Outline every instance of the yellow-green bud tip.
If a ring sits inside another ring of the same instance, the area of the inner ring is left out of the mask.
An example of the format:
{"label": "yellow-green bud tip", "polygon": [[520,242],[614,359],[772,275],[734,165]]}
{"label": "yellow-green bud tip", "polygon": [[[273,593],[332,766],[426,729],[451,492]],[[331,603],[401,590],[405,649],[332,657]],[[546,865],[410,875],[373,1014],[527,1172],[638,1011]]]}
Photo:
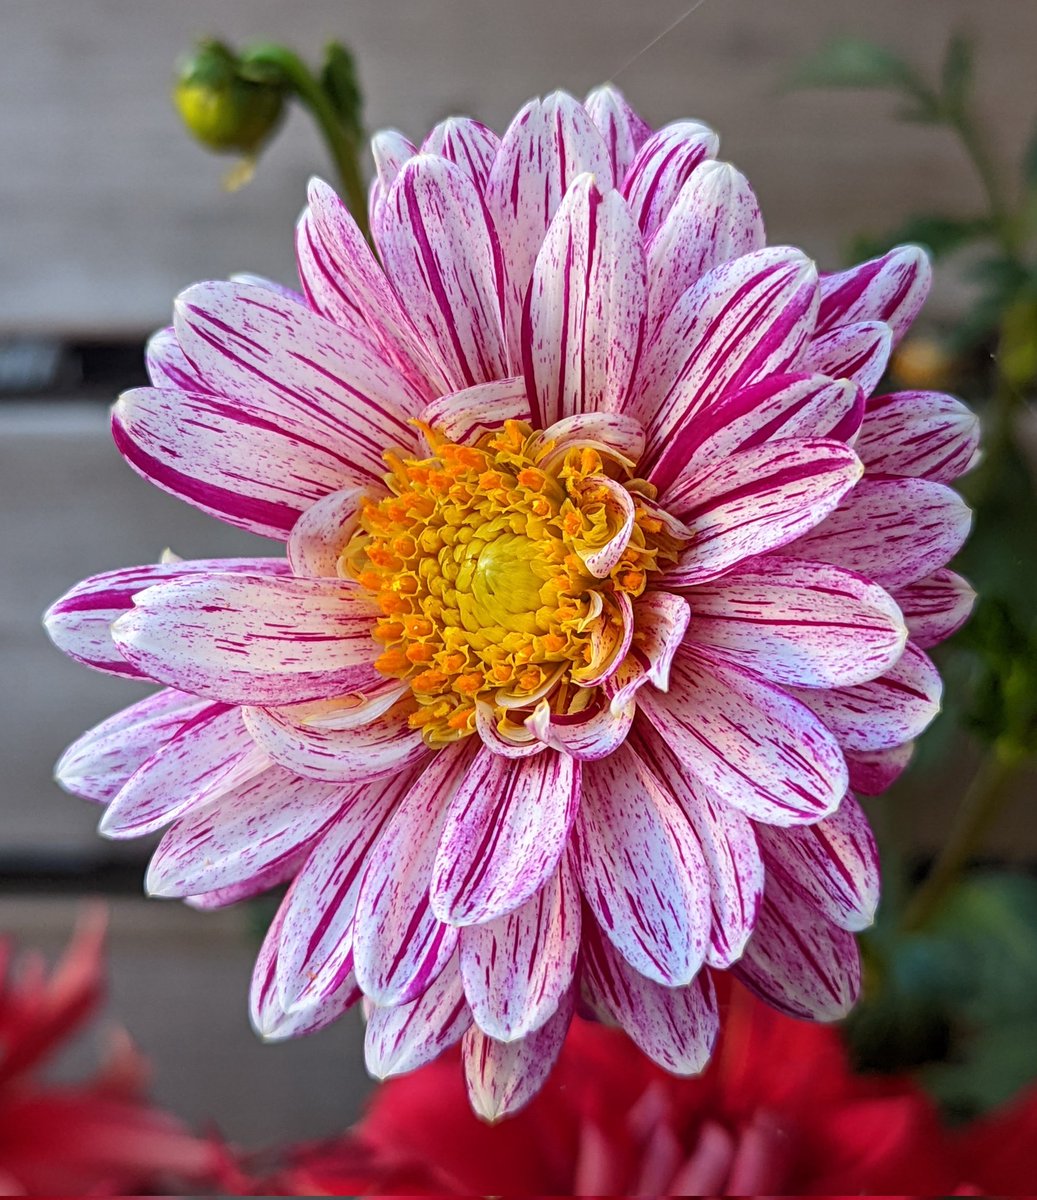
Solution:
{"label": "yellow-green bud tip", "polygon": [[197,140],[210,149],[222,153],[236,153],[253,157],[274,132],[284,112],[284,89],[275,79],[248,78],[233,52],[221,42],[211,40],[200,43],[194,53],[180,62],[173,92],[174,103],[187,129]]}

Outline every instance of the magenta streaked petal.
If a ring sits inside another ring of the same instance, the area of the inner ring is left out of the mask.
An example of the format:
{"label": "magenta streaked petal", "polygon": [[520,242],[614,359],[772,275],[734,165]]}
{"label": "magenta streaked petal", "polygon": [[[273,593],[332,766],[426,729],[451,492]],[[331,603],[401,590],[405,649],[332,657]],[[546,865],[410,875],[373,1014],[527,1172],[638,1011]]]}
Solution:
{"label": "magenta streaked petal", "polygon": [[692,981],[680,987],[666,987],[645,977],[634,970],[600,933],[594,931],[585,936],[584,983],[588,1002],[602,1017],[616,1022],[648,1057],[672,1074],[686,1076],[699,1074],[709,1062],[719,1029],[719,1017],[712,981],[707,971],[700,971]]}
{"label": "magenta streaked petal", "polygon": [[[589,573],[597,579],[606,579],[622,559],[635,526],[636,510],[634,499],[622,484],[604,475],[589,475],[580,481],[579,486],[584,497],[593,497],[608,515],[608,527],[616,530],[605,544],[592,550],[579,552],[583,562]],[[619,592],[617,599],[625,594]]]}
{"label": "magenta streaked petal", "polygon": [[980,423],[977,416],[954,397],[939,392],[907,391],[875,397],[868,401],[863,426],[854,447],[871,472],[890,475],[920,477],[943,483],[951,482],[970,469],[979,458]]}
{"label": "magenta streaked petal", "polygon": [[464,117],[450,117],[434,126],[421,145],[420,153],[440,156],[458,165],[472,178],[480,193],[484,193],[492,165],[500,146],[500,138],[486,126],[478,121]]}
{"label": "magenta streaked petal", "polygon": [[832,923],[784,885],[779,876],[769,876],[765,896],[757,924],[742,959],[731,969],[740,981],[774,1008],[791,1016],[809,1020],[834,1021],[846,1016],[858,998],[861,981],[860,955],[854,935]]}
{"label": "magenta streaked petal", "polygon": [[[822,523],[860,479],[864,468],[853,451],[843,443],[827,439],[782,439],[740,450],[713,465],[679,476],[662,500],[666,507],[690,529],[693,539],[676,564],[664,571],[659,582],[670,588],[697,586],[716,579],[745,560],[792,542],[799,548],[808,540],[802,536]],[[815,557],[805,551],[797,557]]]}
{"label": "magenta streaked petal", "polygon": [[842,326],[815,337],[806,346],[796,365],[799,370],[819,373],[836,379],[847,379],[856,384],[866,396],[871,394],[885,372],[892,346],[892,333],[888,326],[880,322],[868,322]]}
{"label": "magenta streaked petal", "polygon": [[668,688],[669,672],[673,657],[684,638],[691,612],[687,599],[671,593],[652,590],[639,597],[634,607],[634,630],[629,652],[621,667],[605,684],[614,712],[621,712],[646,682],[664,691]]}
{"label": "magenta streaked petal", "polygon": [[294,575],[301,577],[335,579],[339,577],[338,564],[340,556],[348,540],[357,527],[363,502],[373,489],[351,487],[331,493],[305,510],[292,528],[286,548],[287,556]]}
{"label": "magenta streaked petal", "polygon": [[465,927],[461,934],[460,968],[466,994],[476,1023],[487,1036],[506,1043],[524,1037],[544,1025],[557,1009],[572,984],[580,948],[581,922],[580,891],[567,855],[563,857],[556,871],[533,896],[513,912],[488,923]]}
{"label": "magenta streaked petal", "polygon": [[366,1068],[374,1078],[382,1080],[411,1071],[429,1062],[460,1039],[472,1025],[472,1019],[462,986],[457,950],[453,958],[425,991],[413,1001],[388,1007],[372,1006],[368,1013],[364,1044]]}
{"label": "magenta streaked petal", "polygon": [[850,787],[855,791],[868,796],[879,795],[892,785],[900,776],[909,764],[914,750],[914,742],[908,742],[885,750],[873,751],[846,751],[845,755],[849,772]]}
{"label": "magenta streaked petal", "polygon": [[118,712],[82,735],[65,750],[55,769],[56,780],[66,790],[85,799],[104,804],[111,800],[140,766],[154,755],[183,724],[210,706],[210,702],[172,689],[162,690]]}
{"label": "magenta streaked petal", "polygon": [[528,422],[531,418],[529,401],[524,380],[520,375],[481,384],[442,396],[431,402],[422,414],[422,421],[447,440],[460,444],[471,444],[486,432],[497,432],[508,419]]}
{"label": "magenta streaked petal", "polygon": [[494,1040],[473,1025],[465,1035],[462,1044],[462,1054],[470,1102],[476,1113],[486,1121],[494,1121],[516,1112],[532,1099],[546,1080],[561,1050],[572,1016],[574,1003],[571,992],[566,994],[553,1016],[540,1028],[519,1040],[504,1042]]}
{"label": "magenta streaked petal", "polygon": [[623,458],[634,468],[644,452],[645,436],[640,422],[628,415],[614,412],[589,412],[574,414],[556,421],[542,431],[541,438],[544,443],[551,442],[555,448],[545,457],[544,464],[556,465],[568,450],[576,446],[590,446],[611,456]]}
{"label": "magenta streaked petal", "polygon": [[840,928],[857,933],[873,923],[879,898],[879,864],[877,847],[866,817],[853,795],[848,793],[835,813],[810,826],[782,829],[761,825],[756,829],[768,879],[774,874],[780,874],[785,889],[800,896],[807,904]]}
{"label": "magenta streaked petal", "polygon": [[894,590],[894,596],[902,611],[913,642],[922,649],[928,649],[953,635],[967,620],[972,610],[976,595],[969,582],[951,570],[941,569],[929,576]]}
{"label": "magenta streaked petal", "polygon": [[525,725],[516,724],[506,716],[499,718],[495,707],[485,701],[476,700],[476,730],[484,746],[490,751],[507,759],[527,758],[544,752],[549,748]]}
{"label": "magenta streaked petal", "polygon": [[106,673],[134,678],[141,678],[143,673],[123,656],[113,639],[111,627],[117,619],[132,609],[135,596],[156,584],[215,573],[266,576],[287,574],[289,569],[285,559],[265,558],[242,558],[165,562],[112,570],[90,577],[76,585],[50,607],[44,615],[44,625],[54,645],[76,660]]}
{"label": "magenta streaked petal", "polygon": [[375,165],[376,174],[371,186],[369,196],[369,216],[374,241],[380,248],[380,236],[384,211],[385,199],[405,163],[418,153],[416,146],[395,128],[376,131],[371,140],[371,150]]}
{"label": "magenta streaked petal", "polygon": [[847,789],[847,771],[839,746],[821,720],[799,699],[742,669],[727,664],[707,648],[685,644],[674,659],[668,693],[643,690],[638,701],[659,734],[687,763],[690,770],[722,799],[756,820],[778,825],[808,824],[834,811]]}
{"label": "magenta streaked petal", "polygon": [[111,631],[120,653],[142,674],[202,696],[234,704],[292,704],[327,695],[362,690],[375,674],[371,665],[378,648],[371,635],[374,612],[370,599],[353,585],[341,581],[298,579],[281,575],[251,576],[210,572],[147,587],[134,596],[135,607],[118,618]]}
{"label": "magenta streaked petal", "polygon": [[255,874],[234,884],[183,898],[183,902],[188,906],[199,911],[216,911],[254,898],[273,888],[291,882],[305,863],[314,846],[322,836],[318,833],[315,837],[301,844],[295,852],[266,866]]}
{"label": "magenta streaked petal", "polygon": [[614,699],[610,702],[607,696],[599,691],[584,709],[574,712],[555,714],[546,700],[540,702],[532,715],[526,718],[525,725],[544,744],[581,761],[604,758],[614,752],[626,737],[631,727],[635,713],[635,705],[630,697],[619,703]]}
{"label": "magenta streaked petal", "polygon": [[762,220],[756,198],[745,176],[729,164],[708,160],[695,167],[677,196],[669,212],[647,245],[650,323],[654,327],[666,317],[679,297],[703,275],[717,266],[763,247],[766,239]]}
{"label": "magenta streaked petal", "polygon": [[357,977],[364,992],[374,1003],[386,1006],[412,1002],[437,978],[456,948],[459,931],[436,918],[429,904],[429,891],[436,854],[450,800],[471,766],[474,748],[470,739],[441,749],[410,788],[371,853],[358,897],[353,934],[353,952]]}
{"label": "magenta streaked petal", "polygon": [[964,544],[971,526],[971,511],[955,490],[924,479],[869,477],[860,482],[821,524],[782,549],[782,553],[805,559],[815,559],[848,568],[876,582],[894,593],[942,568]]}
{"label": "magenta streaked petal", "polygon": [[191,810],[168,829],[151,859],[145,885],[151,896],[189,896],[237,884],[293,854],[299,846],[313,838],[329,823],[349,793],[342,785],[331,785],[300,778],[275,765],[204,806]]}
{"label": "magenta streaked petal", "polygon": [[643,342],[647,290],[644,252],[638,231],[622,198],[614,190],[603,194],[592,175],[581,175],[571,184],[549,227],[534,266],[523,315],[522,346],[524,371],[535,423],[539,428],[576,413],[619,410],[624,405]]}
{"label": "magenta streaked petal", "polygon": [[695,976],[704,961],[710,926],[709,884],[706,866],[698,842],[683,810],[630,747],[625,744],[608,758],[585,766],[584,795],[573,831],[573,853],[585,899],[611,942],[636,971],[667,986],[685,985]]}
{"label": "magenta streaked petal", "polygon": [[594,89],[585,98],[583,105],[606,145],[614,170],[614,183],[623,180],[639,149],[652,133],[651,127],[638,115],[615,86],[608,84]]}
{"label": "magenta streaked petal", "polygon": [[505,325],[512,372],[522,371],[520,326],[527,289],[546,231],[572,181],[587,171],[595,177],[599,188],[606,189],[614,182],[608,149],[584,108],[570,95],[560,91],[526,104],[509,125],[492,167],[486,189],[486,203],[499,238],[507,270],[507,290],[505,296]]}
{"label": "magenta streaked petal", "polygon": [[848,324],[864,321],[882,321],[892,328],[895,341],[899,341],[921,309],[929,290],[932,273],[927,255],[919,246],[906,245],[894,249],[882,256],[842,272],[821,276],[821,304],[818,316],[818,333]]}
{"label": "magenta streaked petal", "polygon": [[917,737],[930,723],[940,710],[942,683],[934,665],[924,653],[909,642],[899,660],[879,678],[854,686],[829,689],[794,690],[794,694],[814,711],[847,749],[858,751],[886,750]]}
{"label": "magenta streaked petal", "polygon": [[410,317],[451,391],[472,386],[509,375],[502,306],[504,279],[500,249],[488,213],[474,182],[462,168],[440,157],[424,154],[409,160],[386,198],[379,243],[386,272],[397,294],[405,299]]}
{"label": "magenta streaked petal", "polygon": [[661,128],[642,144],[622,182],[622,192],[646,241],[652,236],[664,220],[685,184],[697,166],[706,159],[714,158],[719,148],[719,139],[714,131],[698,121],[677,121]]}
{"label": "magenta streaked petal", "polygon": [[706,406],[719,401],[727,391],[744,388],[767,376],[791,368],[813,328],[817,299],[817,269],[801,252],[784,246],[758,250],[711,270],[677,299],[669,314],[647,342],[626,409],[644,422],[647,434],[646,463],[653,464],[674,437]]}
{"label": "magenta streaked petal", "polygon": [[542,887],[555,869],[564,850],[580,798],[581,768],[570,756],[554,752],[514,761],[481,747],[453,795],[446,816],[431,875],[430,898],[431,911],[442,921],[465,926],[491,921],[514,910]]}
{"label": "magenta streaked petal", "polygon": [[187,358],[180,346],[173,327],[169,326],[158,330],[149,338],[145,350],[145,364],[150,383],[157,388],[170,388],[178,391],[205,394],[209,389],[193,365]]}
{"label": "magenta streaked petal", "polygon": [[850,686],[878,677],[900,658],[908,633],[900,609],[889,594],[867,579],[831,565],[778,557],[765,557],[743,565],[722,579],[694,589],[694,621],[689,632],[689,641],[711,647],[724,658],[779,684],[815,688]]}

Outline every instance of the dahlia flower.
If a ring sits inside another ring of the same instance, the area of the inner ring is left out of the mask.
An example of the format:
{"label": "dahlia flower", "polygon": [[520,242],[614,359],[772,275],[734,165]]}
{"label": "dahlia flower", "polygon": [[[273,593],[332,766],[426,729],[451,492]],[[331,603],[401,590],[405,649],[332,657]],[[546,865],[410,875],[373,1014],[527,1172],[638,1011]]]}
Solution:
{"label": "dahlia flower", "polygon": [[113,411],[114,440],[132,467],[159,486],[235,526],[287,542],[283,557],[179,561],[108,572],[74,587],[46,616],[52,637],[67,653],[101,670],[166,685],[74,743],[57,768],[66,788],[107,805],[100,832],[121,839],[166,829],[146,876],[149,892],[212,908],[291,881],[256,964],[251,1012],[258,1031],[274,1039],[318,1028],[366,997],[368,1068],[379,1077],[410,1070],[461,1038],[473,1106],[489,1118],[521,1107],[549,1074],[577,1003],[624,1028],[647,1055],[677,1074],[702,1070],[719,1027],[712,975],[729,970],[783,1012],[828,1021],[852,1006],[861,975],[853,933],[871,922],[879,887],[874,844],[854,793],[881,790],[905,764],[911,742],[938,710],[940,681],[924,650],[964,621],[972,594],[944,565],[965,540],[970,515],[948,484],[976,455],[976,422],[955,399],[921,391],[872,398],[892,345],[915,317],[930,282],[924,253],[908,246],[842,274],[822,276],[798,249],[766,246],[758,205],[744,176],[717,159],[717,135],[689,120],[652,132],[612,87],[579,102],[562,93],[526,104],[501,139],[472,119],[445,120],[417,148],[396,132],[375,137],[371,215],[377,258],[332,190],[316,181],[296,231],[301,294],[250,277],[189,287],[147,351],[152,386],[123,395]]}

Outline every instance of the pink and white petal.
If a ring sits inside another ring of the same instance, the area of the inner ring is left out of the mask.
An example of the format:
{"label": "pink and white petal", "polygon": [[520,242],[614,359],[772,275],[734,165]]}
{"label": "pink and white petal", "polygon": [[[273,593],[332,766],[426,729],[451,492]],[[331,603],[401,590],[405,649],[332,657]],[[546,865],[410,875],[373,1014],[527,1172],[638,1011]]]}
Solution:
{"label": "pink and white petal", "polygon": [[653,464],[673,438],[704,408],[717,401],[728,391],[744,388],[770,375],[791,368],[813,328],[817,299],[817,273],[814,264],[798,251],[784,246],[755,251],[711,270],[678,298],[667,317],[648,340],[626,409],[643,422],[647,435],[646,463]]}
{"label": "pink and white petal", "polygon": [[793,690],[795,694],[821,718],[843,746],[854,751],[886,750],[917,737],[931,722],[940,710],[942,682],[934,665],[924,653],[909,642],[899,661],[879,678],[858,685],[827,690]]}
{"label": "pink and white petal", "polygon": [[380,1080],[407,1073],[426,1064],[459,1040],[472,1025],[472,1016],[465,997],[455,949],[454,957],[437,978],[418,998],[408,1003],[388,1007],[372,1006],[368,1014],[364,1045],[366,1068],[373,1077]]}
{"label": "pink and white petal", "polygon": [[968,581],[950,570],[943,568],[924,578],[895,590],[894,595],[902,611],[913,642],[922,649],[928,649],[953,635],[967,620],[972,610],[976,595]]}
{"label": "pink and white petal", "polygon": [[478,121],[463,117],[450,117],[434,126],[421,146],[421,153],[438,155],[458,165],[472,178],[481,194],[485,192],[490,170],[500,146],[500,138],[490,129]]}
{"label": "pink and white petal", "polygon": [[347,788],[300,778],[275,765],[204,806],[189,811],[166,831],[149,864],[145,885],[149,894],[157,896],[189,896],[229,886],[250,878],[286,858],[324,829],[350,794]]}
{"label": "pink and white petal", "polygon": [[738,980],[773,1007],[793,1017],[828,1022],[846,1017],[859,995],[861,980],[860,956],[854,935],[830,922],[803,899],[786,888],[778,876],[769,876],[764,900],[754,933],[741,960],[732,969]]}
{"label": "pink and white petal", "polygon": [[386,200],[380,244],[385,271],[398,295],[406,298],[407,311],[434,362],[453,391],[508,376],[508,357],[503,325],[504,269],[499,246],[488,213],[474,182],[459,166],[437,156],[421,154],[410,161],[401,172]]}
{"label": "pink and white petal", "polygon": [[271,864],[256,874],[234,884],[183,898],[183,902],[188,906],[199,911],[216,911],[258,896],[271,889],[292,881],[304,864],[321,835],[317,834],[315,838],[303,843],[293,854]]}
{"label": "pink and white petal", "polygon": [[358,898],[353,935],[353,952],[357,977],[366,996],[383,1006],[407,1003],[417,998],[438,977],[457,947],[458,930],[437,919],[429,904],[429,891],[436,854],[450,800],[471,766],[474,747],[467,740],[440,750],[411,787],[371,853]]}
{"label": "pink and white petal", "polygon": [[878,850],[866,817],[856,800],[849,792],[835,813],[812,825],[782,830],[761,824],[756,830],[768,878],[780,873],[783,886],[840,928],[858,933],[873,923],[879,899],[880,884]]}
{"label": "pink and white petal", "polygon": [[547,882],[519,908],[491,922],[463,928],[460,943],[460,970],[472,1015],[484,1034],[506,1043],[524,1037],[546,1024],[570,989],[579,957],[581,934],[581,907],[579,887],[567,855]]}
{"label": "pink and white petal", "polygon": [[625,739],[632,725],[636,708],[631,696],[619,705],[603,693],[597,689],[591,702],[579,711],[553,714],[547,701],[543,699],[524,723],[542,743],[578,760],[596,760],[612,754]]}
{"label": "pink and white petal", "polygon": [[278,711],[300,724],[312,725],[316,729],[340,732],[362,729],[389,712],[409,691],[409,685],[404,681],[372,671],[371,681],[360,690],[326,700],[297,706],[285,706]]}
{"label": "pink and white petal", "polygon": [[545,467],[554,467],[571,448],[578,446],[590,446],[615,458],[626,460],[634,468],[643,454],[645,438],[643,429],[637,420],[627,415],[614,412],[577,413],[563,418],[544,429],[540,436],[542,444],[553,443],[554,447],[542,460]]}
{"label": "pink and white petal", "polygon": [[923,479],[878,477],[863,479],[816,528],[783,548],[782,553],[805,559],[814,559],[843,566],[873,580],[894,593],[942,568],[964,544],[971,526],[971,511],[958,494],[949,487]]}
{"label": "pink and white petal", "polygon": [[447,440],[458,444],[472,444],[485,433],[498,431],[508,419],[529,422],[531,418],[530,407],[524,379],[519,375],[485,383],[447,394],[431,402],[422,414],[422,421]]}
{"label": "pink and white petal", "polygon": [[[626,487],[605,475],[588,475],[577,485],[585,506],[589,504],[600,505],[607,517],[606,527],[615,531],[604,545],[591,548],[582,548],[577,542],[577,551],[589,573],[597,579],[607,578],[622,559],[635,526],[636,512],[634,501]],[[626,594],[617,592],[617,598]]]}
{"label": "pink and white petal", "polygon": [[328,494],[304,511],[292,528],[286,549],[288,560],[296,576],[314,578],[339,578],[338,561],[345,545],[358,525],[363,502],[372,490],[353,487]]}
{"label": "pink and white petal", "polygon": [[462,927],[494,920],[516,909],[541,888],[554,871],[565,848],[580,799],[581,767],[569,755],[551,752],[521,760],[509,760],[481,747],[450,801],[432,870],[429,900],[432,911],[440,920]]}
{"label": "pink and white petal", "polygon": [[722,800],[698,779],[683,757],[647,720],[637,721],[632,738],[632,745],[680,806],[691,825],[706,863],[710,889],[711,927],[705,962],[719,969],[727,968],[740,957],[755,924],[764,888],[764,870],[752,822],[742,813]]}
{"label": "pink and white petal", "polygon": [[522,334],[523,368],[536,426],[541,428],[572,414],[620,410],[624,405],[644,339],[647,289],[644,251],[638,230],[623,199],[614,191],[602,192],[593,176],[584,174],[572,182],[550,224],[535,263],[523,313]]}
{"label": "pink and white petal", "polygon": [[660,489],[667,489],[680,474],[718,462],[737,451],[779,439],[821,437],[847,442],[859,431],[864,412],[864,396],[858,387],[848,380],[833,380],[819,374],[776,374],[748,387],[728,394],[698,414],[695,420],[685,424],[669,445],[665,447],[647,478]]}
{"label": "pink and white petal", "polygon": [[[661,502],[690,529],[692,541],[673,567],[667,568],[659,578],[665,588],[697,586],[716,579],[747,559],[790,543],[801,547],[806,540],[802,536],[822,523],[860,479],[864,468],[853,451],[843,443],[825,438],[778,440],[740,450],[713,465],[679,476]],[[805,551],[799,557],[814,557]]]}
{"label": "pink and white petal", "polygon": [[[339,709],[329,703],[292,707],[243,709],[245,722],[253,738],[273,760],[302,776],[332,782],[371,782],[406,771],[420,763],[429,753],[419,732],[409,725],[410,705],[397,705],[361,726],[349,725],[342,729],[323,723],[334,720]],[[354,711],[346,707],[347,722]]]}
{"label": "pink and white petal", "polygon": [[609,83],[592,90],[584,100],[583,105],[606,145],[614,170],[614,184],[623,180],[639,149],[652,133],[651,127],[636,113],[619,90]]}
{"label": "pink and white petal", "polygon": [[393,184],[406,162],[418,153],[416,146],[400,132],[394,129],[377,131],[371,139],[371,149],[376,171],[369,195],[369,209],[370,223],[375,243],[380,246],[380,236],[385,200]]}
{"label": "pink and white petal", "polygon": [[163,689],[118,712],[82,735],[65,750],[55,769],[55,778],[64,789],[85,799],[104,804],[110,801],[139,767],[156,753],[181,726],[209,706],[209,702],[173,689]]}
{"label": "pink and white petal", "polygon": [[209,390],[191,362],[187,359],[177,340],[173,326],[158,329],[149,339],[145,348],[145,364],[150,383],[157,388],[169,388],[185,392],[205,393]]}
{"label": "pink and white petal", "polygon": [[133,838],[155,832],[192,809],[210,803],[260,774],[270,766],[270,758],[253,742],[236,707],[214,703],[183,724],[169,740],[130,777],[105,810],[99,826],[100,834],[115,839]]}
{"label": "pink and white petal", "polygon": [[507,291],[505,297],[505,327],[510,354],[510,368],[514,373],[522,370],[520,329],[523,309],[533,267],[550,223],[572,181],[585,172],[596,177],[599,188],[606,189],[613,183],[613,168],[607,147],[584,108],[569,94],[559,91],[539,100],[532,100],[520,110],[505,133],[490,172],[485,197],[507,267]]}
{"label": "pink and white petal", "polygon": [[678,121],[663,127],[647,139],[640,148],[622,182],[622,192],[646,242],[663,222],[689,177],[698,165],[706,159],[714,158],[719,148],[719,139],[714,131],[698,121]]}
{"label": "pink and white petal", "polygon": [[514,723],[506,714],[498,719],[496,707],[484,701],[476,700],[476,729],[482,743],[490,751],[507,759],[525,758],[545,752],[548,748],[526,725]]}
{"label": "pink and white petal", "polygon": [[854,685],[879,676],[901,658],[908,634],[900,609],[887,592],[863,577],[828,564],[767,556],[737,569],[720,580],[698,587],[694,593],[695,618],[688,640],[711,647],[725,659],[779,684],[813,688],[828,688]]}
{"label": "pink and white petal", "polygon": [[727,664],[706,647],[684,645],[673,661],[670,690],[666,694],[644,689],[639,698],[640,706],[664,742],[669,744],[699,780],[752,819],[781,826],[810,823],[834,811],[845,793],[848,781],[845,763],[835,738],[809,707],[788,693],[742,669]]}
{"label": "pink and white petal", "polygon": [[49,636],[56,646],[77,661],[109,674],[140,678],[143,674],[122,655],[112,637],[111,627],[118,618],[132,609],[136,595],[158,583],[209,575],[215,572],[265,576],[289,573],[285,559],[263,558],[239,558],[165,562],[112,570],[91,577],[78,583],[50,607],[44,615],[43,622]]}
{"label": "pink and white petal", "polygon": [[283,926],[276,968],[279,1002],[285,1010],[311,1007],[336,989],[341,980],[353,971],[353,930],[357,899],[371,852],[399,804],[411,788],[415,778],[414,771],[399,774],[395,779],[354,790],[308,857],[282,907]]}
{"label": "pink and white petal", "polygon": [[376,644],[371,635],[374,612],[370,600],[354,586],[343,581],[298,579],[291,577],[213,573],[152,585],[134,596],[135,607],[115,620],[111,634],[119,651],[140,673],[202,696],[235,704],[289,704],[361,689],[372,680]]}
{"label": "pink and white petal", "polygon": [[666,317],[679,297],[703,275],[717,266],[763,247],[766,241],[764,227],[757,200],[745,176],[729,164],[708,160],[694,168],[669,211],[647,246],[649,293],[648,301],[650,326],[654,327]]}
{"label": "pink and white petal", "polygon": [[929,291],[932,273],[927,254],[918,246],[906,245],[893,249],[884,255],[842,272],[821,276],[821,304],[818,316],[818,333],[848,324],[864,321],[882,321],[892,328],[895,341],[899,341],[919,312]]}
{"label": "pink and white petal", "polygon": [[692,981],[680,987],[667,987],[646,978],[633,969],[598,931],[586,935],[583,979],[586,998],[593,1009],[604,1018],[618,1023],[641,1050],[654,1062],[672,1074],[686,1076],[700,1074],[710,1059],[719,1029],[719,1018],[712,981],[707,971],[700,971]]}
{"label": "pink and white petal", "polygon": [[544,1083],[560,1053],[573,1013],[574,1003],[571,991],[563,999],[553,1016],[540,1028],[519,1040],[503,1042],[490,1038],[473,1024],[462,1040],[462,1054],[470,1103],[478,1116],[491,1122],[515,1113],[531,1100]]}
{"label": "pink and white petal", "polygon": [[268,277],[249,272],[236,272],[228,276],[231,282],[245,284],[262,288],[275,293],[282,298],[304,306],[308,305],[307,298],[300,292]]}
{"label": "pink and white petal", "polygon": [[606,684],[614,714],[621,712],[646,682],[664,691],[668,688],[669,672],[673,657],[684,638],[692,612],[686,598],[670,593],[653,590],[642,595],[633,606],[634,626],[630,648],[622,667]]}
{"label": "pink and white petal", "polygon": [[866,396],[870,395],[884,374],[892,348],[892,333],[888,326],[880,322],[868,322],[842,326],[813,338],[806,346],[797,363],[797,369],[823,374],[833,378],[848,379],[857,384]]}
{"label": "pink and white petal", "polygon": [[685,814],[636,753],[625,744],[609,757],[585,768],[584,796],[573,830],[573,855],[586,901],[611,942],[636,971],[669,987],[687,984],[703,965],[710,928],[709,879],[700,847]]}
{"label": "pink and white petal", "polygon": [[890,787],[900,776],[909,764],[914,750],[914,743],[908,742],[886,750],[872,751],[846,751],[845,755],[848,767],[850,785],[853,790],[869,796],[879,795]]}
{"label": "pink and white petal", "polygon": [[855,447],[870,471],[890,475],[921,477],[949,484],[971,468],[979,458],[980,423],[977,416],[956,398],[939,392],[907,391],[872,398],[868,403],[862,428]]}
{"label": "pink and white petal", "polygon": [[174,324],[182,348],[214,391],[233,402],[245,424],[272,420],[279,430],[288,419],[318,446],[326,446],[353,467],[353,477],[343,477],[338,485],[382,479],[385,469],[383,455],[387,448],[413,449],[418,436],[409,419],[419,415],[429,397],[427,390],[418,389],[384,354],[376,353],[362,340],[311,310],[255,286],[217,282],[194,285],[176,298]]}

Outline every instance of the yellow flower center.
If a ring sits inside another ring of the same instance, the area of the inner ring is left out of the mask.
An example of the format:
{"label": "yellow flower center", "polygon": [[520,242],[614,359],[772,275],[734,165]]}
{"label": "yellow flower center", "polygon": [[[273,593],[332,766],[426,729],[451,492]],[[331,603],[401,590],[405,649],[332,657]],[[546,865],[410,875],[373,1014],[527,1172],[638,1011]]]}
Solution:
{"label": "yellow flower center", "polygon": [[[602,445],[560,445],[522,423],[511,421],[471,445],[454,444],[424,430],[432,452],[424,459],[387,455],[389,496],[363,504],[358,529],[341,554],[339,569],[374,594],[381,612],[373,634],[384,647],[375,664],[381,672],[408,681],[417,704],[411,720],[431,746],[447,744],[475,731],[476,704],[488,703],[497,716],[523,714],[544,698],[592,686],[622,646],[624,627],[622,593],[634,598],[644,590],[649,573],[675,558],[677,545],[646,505],[654,495],[650,485],[631,478],[632,464]],[[624,509],[615,498],[620,486],[630,498],[635,517],[624,545]],[[611,545],[623,547],[618,559],[601,578],[601,552]]]}

